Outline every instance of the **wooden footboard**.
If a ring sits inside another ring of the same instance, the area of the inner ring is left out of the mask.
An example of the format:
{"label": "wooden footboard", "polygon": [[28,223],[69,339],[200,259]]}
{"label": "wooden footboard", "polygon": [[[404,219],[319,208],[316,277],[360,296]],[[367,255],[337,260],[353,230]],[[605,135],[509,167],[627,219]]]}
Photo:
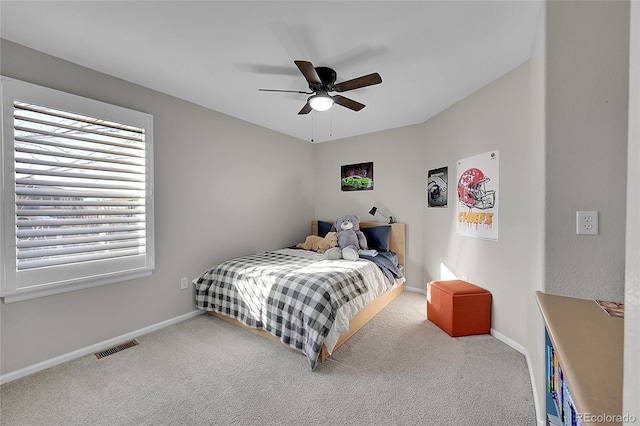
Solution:
{"label": "wooden footboard", "polygon": [[[349,323],[349,330],[340,336],[334,348],[334,351],[372,319],[399,295],[404,289],[404,284],[401,284],[380,296],[362,309]],[[320,355],[320,362],[324,362],[330,355],[325,345],[323,345]]]}
{"label": "wooden footboard", "polygon": [[[334,351],[372,319],[399,295],[404,291],[404,284],[401,284],[380,296],[362,309],[349,323],[349,330],[340,336],[334,348]],[[264,330],[249,327],[237,320],[209,310],[207,313],[246,330],[275,342],[284,346],[289,347],[283,343],[276,337]],[[330,355],[324,344],[322,348],[319,361],[324,362]]]}
{"label": "wooden footboard", "polygon": [[289,347],[283,343],[275,336],[266,331],[261,329],[257,329],[247,326],[241,322],[235,319],[216,312],[211,311],[207,311],[208,314],[221,319],[229,323],[249,331],[260,336],[264,337],[277,343]]}

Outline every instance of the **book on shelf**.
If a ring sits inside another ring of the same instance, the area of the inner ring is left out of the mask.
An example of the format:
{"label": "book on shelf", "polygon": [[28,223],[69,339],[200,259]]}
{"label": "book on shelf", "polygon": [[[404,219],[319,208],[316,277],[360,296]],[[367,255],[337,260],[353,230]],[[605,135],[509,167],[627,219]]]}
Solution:
{"label": "book on shelf", "polygon": [[624,317],[624,304],[615,302],[598,300],[596,298],[595,302],[609,315],[619,317]]}
{"label": "book on shelf", "polygon": [[551,414],[547,414],[547,426],[562,426],[562,424],[559,417]]}
{"label": "book on shelf", "polygon": [[564,373],[552,345],[547,344],[546,349],[546,363],[547,369],[546,373],[547,379],[547,390],[555,406],[557,415],[547,412],[547,425],[580,426],[581,422],[579,421],[571,393],[565,380]]}

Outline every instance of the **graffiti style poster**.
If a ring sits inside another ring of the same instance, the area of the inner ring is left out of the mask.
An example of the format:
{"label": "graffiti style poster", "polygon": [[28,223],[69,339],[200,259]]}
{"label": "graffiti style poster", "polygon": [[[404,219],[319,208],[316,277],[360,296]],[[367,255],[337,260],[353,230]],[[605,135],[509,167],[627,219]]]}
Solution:
{"label": "graffiti style poster", "polygon": [[373,190],[374,185],[373,178],[373,162],[364,163],[345,165],[341,165],[341,187],[342,191]]}
{"label": "graffiti style poster", "polygon": [[429,170],[427,180],[427,203],[428,207],[447,207],[448,199],[448,167],[442,167],[437,169]]}
{"label": "graffiti style poster", "polygon": [[464,236],[493,240],[498,240],[498,201],[499,179],[499,152],[495,150],[490,152],[459,160],[457,164],[457,173],[456,177],[457,189],[457,233]]}

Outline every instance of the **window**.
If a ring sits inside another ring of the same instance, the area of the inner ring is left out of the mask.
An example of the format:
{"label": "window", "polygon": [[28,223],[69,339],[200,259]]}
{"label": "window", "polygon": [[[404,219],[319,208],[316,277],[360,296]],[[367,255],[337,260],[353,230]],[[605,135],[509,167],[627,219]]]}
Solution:
{"label": "window", "polygon": [[152,116],[138,112],[8,78],[2,77],[2,175],[0,220],[2,232],[0,251],[2,262],[2,282],[0,293],[6,303],[48,295],[150,275],[154,266],[152,166]]}

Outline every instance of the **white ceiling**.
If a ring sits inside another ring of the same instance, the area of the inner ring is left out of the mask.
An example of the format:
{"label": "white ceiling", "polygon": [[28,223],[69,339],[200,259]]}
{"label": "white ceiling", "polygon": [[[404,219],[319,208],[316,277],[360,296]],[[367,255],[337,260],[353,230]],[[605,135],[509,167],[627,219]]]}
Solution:
{"label": "white ceiling", "polygon": [[[523,63],[531,54],[540,5],[540,1],[253,1],[0,1],[0,37],[61,58],[303,140],[319,142],[374,132],[423,122]],[[307,60],[318,66],[329,66],[337,71],[339,82],[376,72],[382,76],[383,84],[341,93],[367,106],[358,113],[337,105],[329,111],[298,115],[308,96],[302,94],[259,92],[259,88],[308,91],[307,82],[294,64],[293,60]]]}

